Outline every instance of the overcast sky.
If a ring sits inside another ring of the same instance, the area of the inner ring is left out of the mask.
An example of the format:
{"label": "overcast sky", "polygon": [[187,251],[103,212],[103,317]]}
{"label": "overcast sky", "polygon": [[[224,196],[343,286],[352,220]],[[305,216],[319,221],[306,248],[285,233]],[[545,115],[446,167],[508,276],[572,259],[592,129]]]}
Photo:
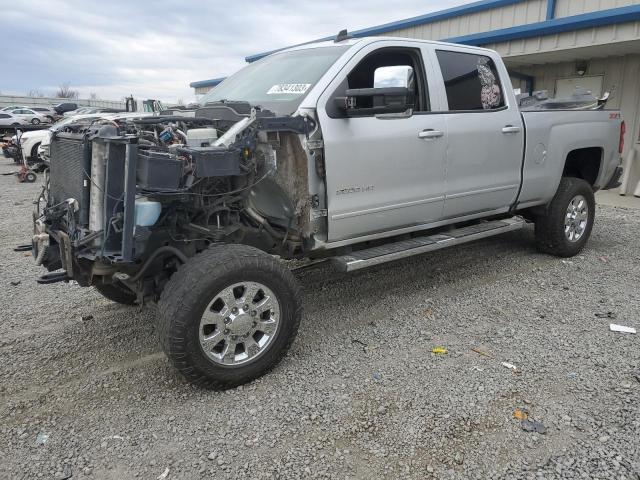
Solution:
{"label": "overcast sky", "polygon": [[87,1],[83,0],[0,0],[2,15],[3,60],[0,69],[0,93],[24,95],[34,88],[50,96],[60,84],[67,82],[85,98],[93,91],[102,99],[119,100],[131,94],[138,98],[156,98],[171,102],[181,99],[189,103],[194,97],[189,82],[229,75],[244,66],[246,56],[334,34],[344,28],[355,30],[472,2],[468,0],[407,0],[403,2],[384,0],[342,0],[226,1],[156,0],[150,1],[120,0]]}

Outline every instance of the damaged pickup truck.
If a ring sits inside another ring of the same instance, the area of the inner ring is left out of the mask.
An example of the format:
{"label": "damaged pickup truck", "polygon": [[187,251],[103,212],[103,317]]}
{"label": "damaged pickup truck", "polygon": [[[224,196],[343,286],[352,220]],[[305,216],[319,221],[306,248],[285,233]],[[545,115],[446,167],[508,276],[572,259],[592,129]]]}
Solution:
{"label": "damaged pickup truck", "polygon": [[618,185],[624,125],[618,111],[519,111],[505,65],[495,52],[473,47],[407,39],[339,37],[336,41],[310,44],[275,53],[244,68],[206,95],[194,117],[162,116],[93,121],[69,126],[53,134],[50,147],[50,170],[34,216],[33,252],[37,262],[49,270],[38,282],[74,281],[122,304],[158,302],[158,330],[165,355],[188,380],[208,388],[226,388],[245,383],[265,373],[283,357],[295,337],[302,315],[300,288],[283,259],[331,260],[340,270],[350,271],[519,229],[529,222],[535,223],[535,241],[541,251],[560,256],[573,256],[585,247],[595,216],[594,191]]}

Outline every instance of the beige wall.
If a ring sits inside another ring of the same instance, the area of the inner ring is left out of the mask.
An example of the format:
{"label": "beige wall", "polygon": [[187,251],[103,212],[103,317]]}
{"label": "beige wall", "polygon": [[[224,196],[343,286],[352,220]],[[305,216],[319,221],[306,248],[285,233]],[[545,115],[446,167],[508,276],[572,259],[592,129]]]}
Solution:
{"label": "beige wall", "polygon": [[434,40],[439,40],[469,34],[483,32],[543,21],[546,17],[547,0],[527,0],[529,1],[511,5],[440,21],[385,33],[385,36],[395,36]]}
{"label": "beige wall", "polygon": [[487,44],[482,46],[499,52],[504,57],[528,55],[546,52],[553,52],[598,46],[608,46],[612,44],[623,44],[640,40],[640,22],[631,22],[621,24],[584,29],[545,36],[514,40],[506,42]]}
{"label": "beige wall", "polygon": [[[527,0],[522,2],[502,7],[417,26],[387,32],[383,35],[433,40],[439,40],[544,21],[546,17],[548,1],[544,0]],[[556,52],[596,46],[606,47],[613,43],[622,44],[640,40],[640,22],[630,22],[628,23],[584,29],[539,37],[513,40],[506,42],[487,44],[482,46],[498,51],[503,57],[523,56],[545,52]],[[572,15],[636,4],[640,4],[640,0],[557,0],[556,9],[556,17]],[[618,50],[619,55],[632,52]],[[558,58],[554,61],[565,60]]]}
{"label": "beige wall", "polygon": [[[511,5],[418,26],[401,29],[385,33],[386,36],[395,36],[435,40],[439,40],[448,38],[544,21],[547,13],[547,0],[528,0],[523,2]],[[557,0],[555,18],[563,17],[620,7],[640,4],[640,0]],[[561,43],[570,43],[574,40],[573,33],[559,39]],[[608,31],[597,31],[595,35],[608,37]],[[578,43],[589,43],[587,39],[578,39]],[[589,30],[588,36],[594,35],[593,30]],[[487,46],[492,49],[497,46]]]}
{"label": "beige wall", "polygon": [[586,13],[614,8],[640,4],[640,0],[557,0],[555,17],[560,17],[576,15]]}
{"label": "beige wall", "polygon": [[[586,75],[604,75],[604,91],[612,91],[612,96],[607,104],[607,108],[621,110],[627,124],[626,151],[634,143],[640,143],[640,89],[638,85],[638,79],[640,79],[640,55],[629,55],[621,57],[613,57],[590,60]],[[575,77],[575,61],[554,64],[537,65],[526,67],[518,66],[516,71],[534,76],[536,90],[549,90],[550,96],[554,94],[556,78]],[[524,83],[516,82],[516,87],[524,88]]]}

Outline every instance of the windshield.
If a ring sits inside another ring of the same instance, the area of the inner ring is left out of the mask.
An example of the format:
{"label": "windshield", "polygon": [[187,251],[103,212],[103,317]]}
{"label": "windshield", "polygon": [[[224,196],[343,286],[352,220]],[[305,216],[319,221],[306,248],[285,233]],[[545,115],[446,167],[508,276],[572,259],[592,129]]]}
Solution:
{"label": "windshield", "polygon": [[347,50],[350,46],[335,46],[337,47],[315,48],[286,52],[272,55],[249,65],[227,79],[204,96],[200,101],[201,105],[222,100],[231,101],[246,101],[255,106],[260,106],[282,115],[293,113],[298,107],[307,93],[337,59]]}

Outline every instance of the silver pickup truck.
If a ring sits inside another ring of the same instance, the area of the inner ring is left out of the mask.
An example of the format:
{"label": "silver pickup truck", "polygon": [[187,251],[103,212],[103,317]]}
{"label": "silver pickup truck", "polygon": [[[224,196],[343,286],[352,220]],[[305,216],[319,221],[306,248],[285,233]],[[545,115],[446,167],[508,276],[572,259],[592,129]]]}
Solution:
{"label": "silver pickup truck", "polygon": [[595,214],[594,191],[617,186],[625,125],[618,111],[519,110],[505,65],[494,51],[458,45],[408,39],[339,37],[334,41],[306,45],[275,53],[242,69],[206,95],[193,116],[164,115],[75,122],[51,135],[50,170],[34,216],[33,252],[37,262],[50,270],[37,281],[44,283],[73,280],[125,305],[158,302],[158,332],[167,357],[188,380],[208,388],[227,388],[250,381],[272,368],[291,346],[302,316],[299,287],[286,259],[301,259],[309,264],[327,260],[346,272],[523,228],[527,222],[535,223],[535,242],[541,251],[564,257],[578,254],[590,236]]}

